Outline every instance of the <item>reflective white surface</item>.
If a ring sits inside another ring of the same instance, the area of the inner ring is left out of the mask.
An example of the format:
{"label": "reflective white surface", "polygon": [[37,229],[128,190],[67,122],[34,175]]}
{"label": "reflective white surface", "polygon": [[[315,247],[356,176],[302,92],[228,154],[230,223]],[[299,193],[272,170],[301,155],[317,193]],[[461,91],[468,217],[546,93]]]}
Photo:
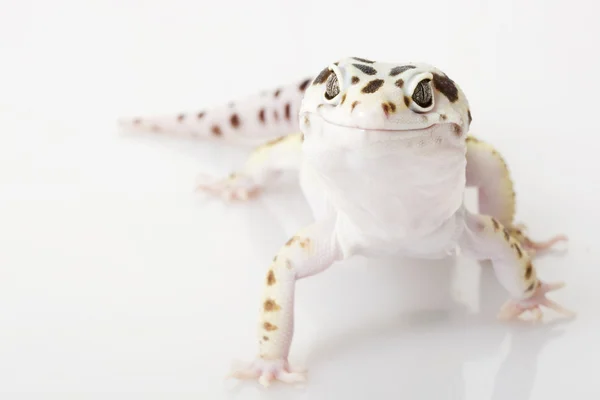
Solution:
{"label": "reflective white surface", "polygon": [[[597,107],[598,36],[595,2],[456,2],[428,6],[395,2],[248,2],[239,4],[180,1],[62,1],[1,2],[0,40],[3,56],[0,89],[0,392],[3,398],[184,398],[363,399],[368,397],[419,399],[599,399],[600,264],[597,244],[600,200]],[[548,311],[546,324],[500,324],[494,316],[506,297],[489,267],[464,258],[436,262],[353,259],[297,285],[296,332],[290,361],[309,368],[309,383],[302,389],[277,385],[265,392],[256,383],[223,381],[232,359],[250,359],[256,350],[255,325],[264,270],[282,242],[310,219],[308,207],[294,183],[271,191],[255,202],[230,206],[193,193],[197,172],[226,173],[242,161],[247,151],[207,143],[118,135],[113,121],[121,114],[186,109],[216,104],[311,73],[340,56],[350,55],[391,60],[424,60],[438,65],[462,86],[472,102],[475,134],[495,144],[506,158],[516,183],[519,217],[539,239],[564,231],[572,239],[564,251],[537,258],[538,273],[548,281],[565,280],[568,286],[551,297],[580,314],[565,324]]]}

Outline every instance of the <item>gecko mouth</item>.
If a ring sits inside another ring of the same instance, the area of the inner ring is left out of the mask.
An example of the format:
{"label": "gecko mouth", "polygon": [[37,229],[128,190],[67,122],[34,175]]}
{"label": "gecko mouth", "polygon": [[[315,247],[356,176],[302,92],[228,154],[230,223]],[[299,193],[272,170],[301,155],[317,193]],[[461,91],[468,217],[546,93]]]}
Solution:
{"label": "gecko mouth", "polygon": [[[405,133],[408,132],[420,132],[430,130],[433,126],[442,124],[453,125],[460,130],[459,124],[449,121],[442,122],[429,120],[424,116],[419,120],[408,120],[390,117],[385,122],[385,126],[378,127],[368,126],[363,126],[360,124],[351,125],[332,121],[326,118],[321,114],[313,112],[307,112],[302,114],[302,116],[309,116],[312,118],[318,118],[325,124],[342,128],[360,130],[367,132]],[[399,125],[397,127],[392,125]]]}

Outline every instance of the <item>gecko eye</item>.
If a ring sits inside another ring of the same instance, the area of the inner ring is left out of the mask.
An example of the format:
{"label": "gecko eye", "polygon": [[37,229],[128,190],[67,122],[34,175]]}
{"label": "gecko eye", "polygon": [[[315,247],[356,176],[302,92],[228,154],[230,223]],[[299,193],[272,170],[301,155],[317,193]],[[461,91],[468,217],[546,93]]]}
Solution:
{"label": "gecko eye", "polygon": [[434,107],[434,103],[432,81],[433,75],[427,71],[416,75],[409,82],[406,88],[408,93],[411,93],[410,109],[418,113],[423,113],[431,111]]}
{"label": "gecko eye", "polygon": [[340,92],[339,81],[337,75],[333,70],[332,72],[329,76],[326,82],[326,90],[324,94],[325,99],[330,100],[334,99]]}
{"label": "gecko eye", "polygon": [[417,85],[413,92],[412,99],[419,107],[426,109],[432,105],[433,101],[431,83],[431,79],[422,79]]}

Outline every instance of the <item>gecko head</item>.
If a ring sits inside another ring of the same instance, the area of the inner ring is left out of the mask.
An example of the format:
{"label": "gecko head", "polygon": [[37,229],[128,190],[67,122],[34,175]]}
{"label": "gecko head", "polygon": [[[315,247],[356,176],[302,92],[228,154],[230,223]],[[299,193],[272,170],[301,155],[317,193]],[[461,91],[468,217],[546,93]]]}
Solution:
{"label": "gecko head", "polygon": [[372,131],[392,133],[423,131],[442,125],[448,127],[447,131],[457,139],[465,139],[471,120],[468,102],[461,90],[446,74],[432,66],[421,63],[397,63],[377,62],[349,56],[324,68],[307,88],[300,111],[301,128],[305,136],[327,132],[333,130],[359,131],[366,132]]}

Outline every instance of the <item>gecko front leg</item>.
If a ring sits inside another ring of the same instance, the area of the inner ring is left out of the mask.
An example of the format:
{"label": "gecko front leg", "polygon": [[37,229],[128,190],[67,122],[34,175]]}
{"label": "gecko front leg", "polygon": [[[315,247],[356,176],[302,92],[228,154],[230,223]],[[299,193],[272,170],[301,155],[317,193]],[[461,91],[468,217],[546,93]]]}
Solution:
{"label": "gecko front leg", "polygon": [[558,242],[567,240],[566,235],[557,235],[544,241],[537,241],[533,240],[525,234],[525,227],[521,224],[515,224],[514,219],[516,206],[514,186],[507,166],[501,154],[489,144],[472,136],[468,136],[466,140],[467,144],[467,164],[466,173],[467,185],[477,187],[479,195],[479,213],[492,216],[507,228],[513,237],[532,255],[537,251],[548,249]]}
{"label": "gecko front leg", "polygon": [[465,230],[460,243],[461,248],[468,255],[480,260],[491,259],[496,276],[503,287],[509,292],[511,298],[502,308],[498,318],[505,319],[511,319],[517,317],[527,310],[533,312],[535,319],[542,319],[541,306],[545,306],[568,316],[573,316],[574,313],[564,308],[546,297],[546,293],[564,287],[563,282],[550,284],[543,282],[538,278],[537,273],[530,256],[522,247],[518,240],[495,218],[490,216],[467,213]]}
{"label": "gecko front leg", "polygon": [[231,174],[227,178],[214,180],[202,175],[197,190],[213,194],[228,200],[246,200],[255,196],[277,178],[281,172],[295,171],[299,169],[303,136],[300,132],[272,140],[256,148],[252,153],[242,169]]}
{"label": "gecko front leg", "polygon": [[229,376],[240,379],[258,379],[263,386],[267,386],[275,379],[289,384],[305,380],[302,372],[292,370],[287,362],[293,336],[294,320],[294,298],[296,281],[322,272],[336,261],[342,259],[342,254],[334,232],[335,219],[331,218],[313,224],[301,230],[281,248],[268,269],[264,282],[264,290],[260,304],[260,317],[258,327],[258,355],[254,362],[234,368]]}

